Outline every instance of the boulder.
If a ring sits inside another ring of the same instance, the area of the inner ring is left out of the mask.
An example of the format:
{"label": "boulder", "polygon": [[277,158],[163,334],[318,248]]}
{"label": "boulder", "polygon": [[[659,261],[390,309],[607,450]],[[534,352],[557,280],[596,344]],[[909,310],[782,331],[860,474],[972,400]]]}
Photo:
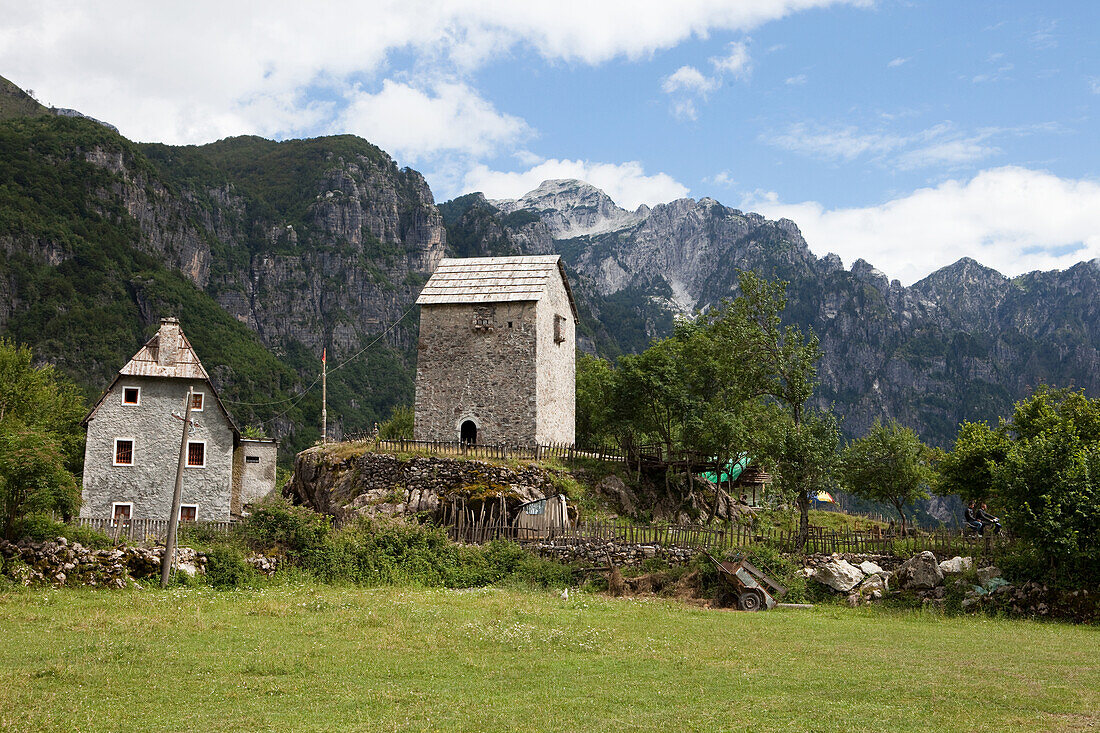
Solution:
{"label": "boulder", "polygon": [[897,586],[902,589],[931,589],[943,584],[944,576],[933,553],[929,551],[923,551],[908,560],[899,567],[895,574]]}
{"label": "boulder", "polygon": [[984,586],[988,584],[993,579],[1001,576],[1001,572],[1000,569],[994,566],[987,566],[976,571],[978,584]]}
{"label": "boulder", "polygon": [[880,594],[888,589],[886,579],[880,574],[875,574],[867,577],[859,587],[861,594],[866,595],[876,593]]}
{"label": "boulder", "polygon": [[876,575],[883,572],[883,568],[874,562],[869,560],[865,560],[858,566],[863,573],[869,576]]}
{"label": "boulder", "polygon": [[973,565],[973,558],[957,556],[939,563],[939,567],[942,573],[946,574],[959,574],[970,569]]}
{"label": "boulder", "polygon": [[819,582],[840,592],[847,592],[856,587],[864,579],[864,574],[861,570],[842,559],[828,561],[816,569],[813,578]]}

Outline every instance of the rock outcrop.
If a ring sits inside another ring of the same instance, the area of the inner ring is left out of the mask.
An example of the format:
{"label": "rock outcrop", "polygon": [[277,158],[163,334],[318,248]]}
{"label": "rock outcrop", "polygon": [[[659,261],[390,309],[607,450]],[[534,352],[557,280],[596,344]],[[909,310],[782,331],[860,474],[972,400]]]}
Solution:
{"label": "rock outcrop", "polygon": [[441,513],[448,502],[458,501],[473,509],[503,501],[510,510],[516,505],[559,493],[553,473],[534,465],[510,466],[478,460],[429,456],[403,456],[364,449],[347,456],[315,447],[297,455],[293,477],[285,491],[292,502],[338,517],[382,515],[401,516]]}

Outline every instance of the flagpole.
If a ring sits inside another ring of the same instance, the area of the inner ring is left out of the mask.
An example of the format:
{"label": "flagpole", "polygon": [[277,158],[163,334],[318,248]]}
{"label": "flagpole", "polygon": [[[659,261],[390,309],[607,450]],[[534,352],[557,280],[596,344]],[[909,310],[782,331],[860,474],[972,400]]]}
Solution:
{"label": "flagpole", "polygon": [[321,440],[323,446],[327,441],[327,349],[323,349],[322,360],[322,383]]}

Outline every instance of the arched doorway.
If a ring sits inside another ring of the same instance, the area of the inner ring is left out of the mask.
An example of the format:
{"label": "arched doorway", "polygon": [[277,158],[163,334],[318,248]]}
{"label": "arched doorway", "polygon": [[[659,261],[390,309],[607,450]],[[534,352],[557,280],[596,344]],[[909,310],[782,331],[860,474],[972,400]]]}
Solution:
{"label": "arched doorway", "polygon": [[471,420],[467,420],[462,422],[460,429],[460,441],[466,445],[475,445],[477,442],[477,425]]}

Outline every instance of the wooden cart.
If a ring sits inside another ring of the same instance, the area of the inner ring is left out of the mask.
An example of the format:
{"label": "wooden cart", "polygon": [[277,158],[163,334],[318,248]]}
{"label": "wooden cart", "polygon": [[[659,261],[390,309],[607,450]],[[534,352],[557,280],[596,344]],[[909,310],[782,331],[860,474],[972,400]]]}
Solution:
{"label": "wooden cart", "polygon": [[777,600],[787,593],[787,589],[770,578],[754,565],[744,558],[733,561],[719,561],[707,552],[707,556],[717,568],[723,581],[731,588],[741,610],[750,611],[769,610],[776,606]]}

